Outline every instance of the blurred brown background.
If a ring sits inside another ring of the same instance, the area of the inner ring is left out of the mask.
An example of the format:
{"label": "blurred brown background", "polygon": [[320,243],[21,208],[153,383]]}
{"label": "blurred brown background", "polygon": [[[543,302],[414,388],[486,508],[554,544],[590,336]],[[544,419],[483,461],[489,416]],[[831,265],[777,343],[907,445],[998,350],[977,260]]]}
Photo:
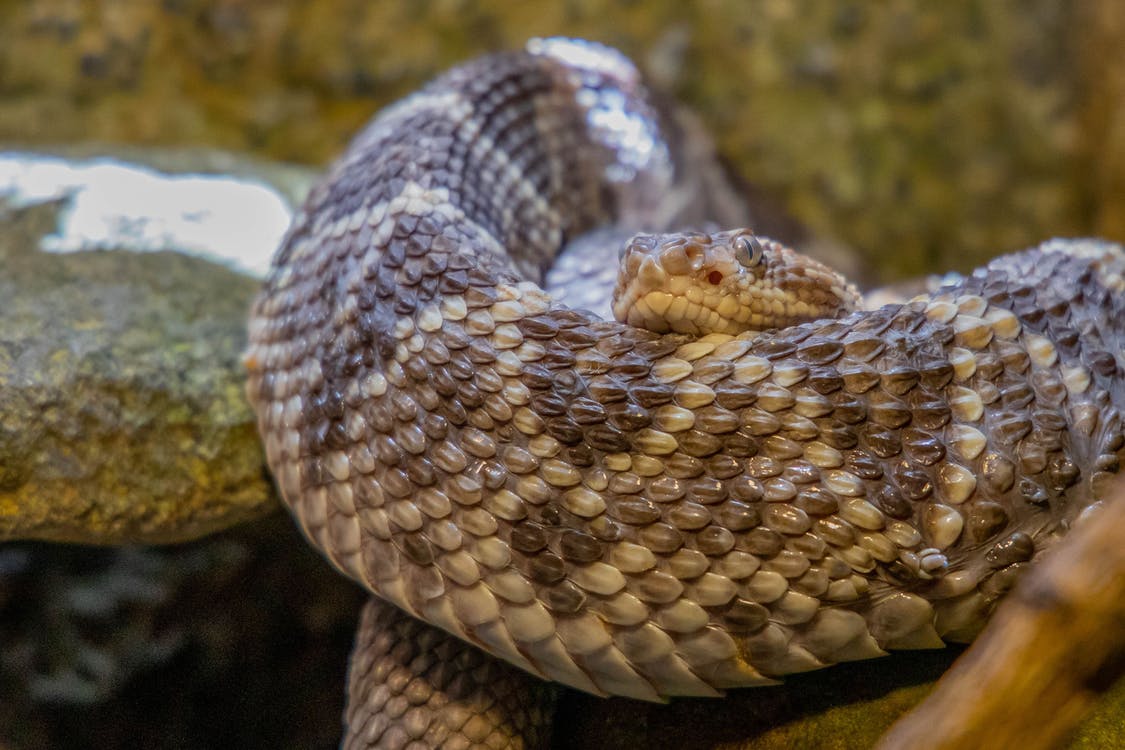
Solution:
{"label": "blurred brown background", "polygon": [[378,105],[403,95],[449,65],[485,51],[518,46],[531,35],[587,36],[619,47],[702,116],[734,168],[817,235],[853,247],[878,280],[972,266],[982,259],[1057,235],[1097,235],[1125,241],[1125,13],[1117,0],[1058,3],[1051,0],[887,0],[882,2],[607,0],[510,3],[502,0],[322,1],[174,0],[149,3],[97,2],[90,0],[0,1],[0,144],[111,143],[214,146],[313,165],[325,164]]}

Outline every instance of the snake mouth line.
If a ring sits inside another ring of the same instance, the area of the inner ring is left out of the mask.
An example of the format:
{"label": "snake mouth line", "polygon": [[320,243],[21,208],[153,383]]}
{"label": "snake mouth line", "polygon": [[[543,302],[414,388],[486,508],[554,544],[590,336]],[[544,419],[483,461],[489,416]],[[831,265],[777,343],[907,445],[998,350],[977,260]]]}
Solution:
{"label": "snake mouth line", "polygon": [[699,334],[703,331],[736,335],[747,328],[755,329],[765,322],[764,317],[753,313],[746,323],[741,324],[700,303],[694,302],[681,295],[657,291],[640,295],[633,291],[613,308],[618,317],[625,315],[624,323],[658,332],[673,332],[689,334]]}
{"label": "snake mouth line", "polygon": [[827,310],[801,300],[793,300],[779,290],[763,290],[752,303],[741,302],[732,296],[713,296],[710,300],[691,280],[680,277],[670,279],[666,285],[671,291],[642,291],[639,284],[630,285],[614,300],[613,313],[617,319],[630,325],[660,333],[672,332],[696,335],[711,333],[735,335],[774,329],[797,323],[837,317],[847,310]]}

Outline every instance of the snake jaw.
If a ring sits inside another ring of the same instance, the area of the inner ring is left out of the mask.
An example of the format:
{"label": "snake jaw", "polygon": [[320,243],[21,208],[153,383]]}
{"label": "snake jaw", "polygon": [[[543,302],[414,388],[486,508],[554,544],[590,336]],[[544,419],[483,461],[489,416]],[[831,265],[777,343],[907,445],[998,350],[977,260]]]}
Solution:
{"label": "snake jaw", "polygon": [[[818,319],[841,316],[857,308],[861,297],[853,286],[833,270],[776,242],[755,236],[748,229],[711,234],[693,232],[663,235],[642,234],[632,238],[623,251],[612,307],[617,320],[659,333],[676,332],[696,335],[712,333],[734,334],[777,328]],[[748,237],[756,249],[752,258],[743,250]]]}

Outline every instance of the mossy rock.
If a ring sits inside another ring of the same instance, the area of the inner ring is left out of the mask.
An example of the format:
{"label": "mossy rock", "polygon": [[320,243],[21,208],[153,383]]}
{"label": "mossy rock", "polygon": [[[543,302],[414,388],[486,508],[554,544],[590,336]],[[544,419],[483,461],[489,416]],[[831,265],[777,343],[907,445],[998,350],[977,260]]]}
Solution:
{"label": "mossy rock", "polygon": [[102,251],[56,254],[39,252],[39,240],[55,228],[57,206],[44,205],[7,211],[0,228],[0,424],[0,538],[32,538],[87,543],[166,542],[190,539],[276,510],[278,505],[266,472],[253,414],[245,397],[240,359],[245,343],[245,315],[259,282],[219,265],[177,252],[145,253]]}

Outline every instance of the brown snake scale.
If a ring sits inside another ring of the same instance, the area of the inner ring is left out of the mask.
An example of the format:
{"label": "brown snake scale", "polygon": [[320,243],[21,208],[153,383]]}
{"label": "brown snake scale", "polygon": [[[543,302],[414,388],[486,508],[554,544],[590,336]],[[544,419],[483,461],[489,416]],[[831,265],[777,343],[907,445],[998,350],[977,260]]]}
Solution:
{"label": "brown snake scale", "polygon": [[337,567],[376,594],[365,615],[351,674],[349,747],[517,747],[541,741],[547,709],[533,701],[537,688],[504,688],[497,675],[516,673],[405,612],[533,674],[591,692],[651,699],[769,683],[780,675],[973,636],[1022,570],[1091,506],[1118,464],[1122,438],[1125,257],[1119,247],[1093,241],[1056,241],[1001,259],[924,299],[762,334],[660,335],[562,306],[537,285],[565,241],[600,225],[657,229],[653,211],[681,183],[676,155],[629,62],[606,47],[540,39],[523,51],[486,57],[458,67],[379,115],[354,141],[296,218],[251,315],[248,388],[280,492],[307,536]]}

